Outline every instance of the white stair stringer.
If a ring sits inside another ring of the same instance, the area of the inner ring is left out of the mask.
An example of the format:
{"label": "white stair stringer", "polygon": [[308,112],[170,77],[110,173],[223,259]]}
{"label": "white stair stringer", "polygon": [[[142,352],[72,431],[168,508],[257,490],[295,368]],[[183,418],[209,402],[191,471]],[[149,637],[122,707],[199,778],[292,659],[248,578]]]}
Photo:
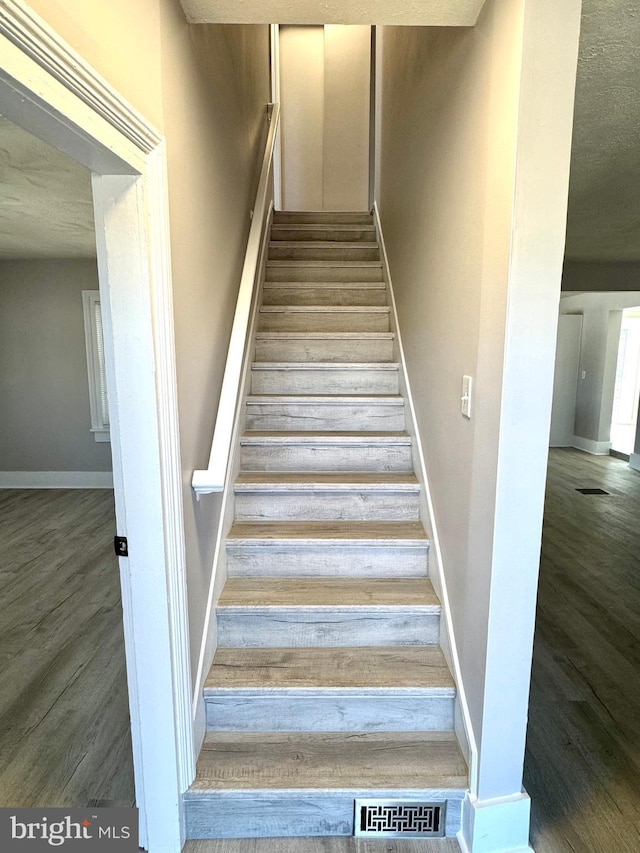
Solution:
{"label": "white stair stringer", "polygon": [[204,689],[207,730],[194,781],[184,798],[188,839],[334,835],[352,835],[355,798],[443,802],[446,836],[454,836],[460,828],[461,803],[468,788],[468,770],[454,732],[455,685],[439,645],[441,606],[428,577],[429,540],[420,516],[420,485],[414,473],[401,371],[373,218],[367,213],[275,213],[239,445],[239,468],[233,487],[234,521],[226,536],[226,581],[216,607],[217,649]]}

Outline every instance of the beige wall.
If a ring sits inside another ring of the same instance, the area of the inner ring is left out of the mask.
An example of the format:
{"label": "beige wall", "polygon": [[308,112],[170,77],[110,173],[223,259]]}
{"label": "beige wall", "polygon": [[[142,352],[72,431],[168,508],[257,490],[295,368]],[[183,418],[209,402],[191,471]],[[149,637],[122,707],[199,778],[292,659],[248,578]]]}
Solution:
{"label": "beige wall", "polygon": [[47,261],[0,261],[0,399],[2,403],[0,422],[0,471],[111,471],[110,443],[95,443],[91,428],[82,297],[82,290],[98,290],[96,260],[51,260]]}
{"label": "beige wall", "polygon": [[149,120],[158,127],[162,127],[162,100],[160,66],[160,0],[110,0],[106,2],[91,0],[28,0],[28,4],[86,60],[98,71]]}
{"label": "beige wall", "polygon": [[[454,605],[453,617],[471,713],[477,732],[481,730],[492,539],[491,534],[495,488],[500,394],[517,107],[517,71],[521,48],[517,35],[522,16],[518,8],[498,22],[491,8],[486,8],[475,30],[385,28],[383,36],[383,136],[380,205],[412,388],[424,442],[449,589]],[[462,375],[474,377],[474,415],[470,421],[461,416]]]}
{"label": "beige wall", "polygon": [[291,210],[364,210],[368,208],[370,26],[332,26],[280,27],[281,98],[282,102],[282,168],[283,208]]}
{"label": "beige wall", "polygon": [[187,25],[179,0],[112,0],[93,4],[84,0],[35,0],[30,4],[123,95],[165,134],[167,144],[176,352],[184,493],[192,672],[196,665],[200,648],[220,500],[212,496],[197,504],[189,484],[193,470],[206,467],[209,451],[257,179],[256,171],[269,98],[269,28],[264,25]]}
{"label": "beige wall", "polygon": [[221,497],[208,495],[197,502],[191,488],[192,472],[207,466],[231,327],[257,183],[256,169],[266,127],[266,104],[269,99],[269,32],[266,26],[188,26],[176,2],[165,0],[162,30],[163,98],[168,155],[176,352],[184,492],[192,661],[194,674],[200,648]]}
{"label": "beige wall", "polygon": [[[518,795],[521,783],[553,370],[553,355],[565,225],[572,110],[579,24],[579,2],[560,7],[548,0],[488,0],[473,30],[384,28],[382,36],[382,107],[378,199],[396,293],[400,323],[431,486],[463,682],[479,756],[475,791],[481,799]],[[474,377],[472,420],[460,415],[462,375]]]}

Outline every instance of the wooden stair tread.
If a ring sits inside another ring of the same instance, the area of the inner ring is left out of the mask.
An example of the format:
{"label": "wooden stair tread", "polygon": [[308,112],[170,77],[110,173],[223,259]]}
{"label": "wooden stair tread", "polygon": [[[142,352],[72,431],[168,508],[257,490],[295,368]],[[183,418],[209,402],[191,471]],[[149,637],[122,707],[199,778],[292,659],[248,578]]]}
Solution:
{"label": "wooden stair tread", "polygon": [[352,339],[367,340],[392,340],[395,336],[393,332],[387,332],[377,331],[375,332],[365,331],[277,331],[256,331],[256,339],[274,339],[278,340],[289,339],[297,340],[310,339],[322,339],[329,340],[333,339],[342,340]]}
{"label": "wooden stair tread", "polygon": [[370,289],[383,290],[387,289],[384,281],[356,281],[352,282],[348,281],[290,281],[278,282],[268,281],[263,284],[264,289],[283,289],[290,288],[313,289],[333,289],[366,290]]}
{"label": "wooden stair tread", "polygon": [[269,404],[286,403],[309,404],[317,405],[328,404],[334,405],[343,404],[348,405],[361,403],[366,404],[395,405],[404,405],[403,396],[386,394],[374,395],[370,394],[362,395],[355,394],[349,395],[342,394],[338,395],[298,394],[293,395],[273,394],[252,394],[247,397],[247,405],[269,403]]}
{"label": "wooden stair tread", "polygon": [[291,305],[263,305],[260,309],[260,313],[335,313],[339,314],[358,313],[389,314],[390,310],[389,306],[356,306],[346,305],[333,306]]}
{"label": "wooden stair tread", "polygon": [[388,579],[336,578],[283,578],[263,577],[259,578],[228,578],[218,603],[219,608],[249,607],[254,608],[279,607],[305,607],[330,608],[351,607],[404,608],[409,607],[433,610],[440,610],[440,603],[428,578]]}
{"label": "wooden stair tread", "polygon": [[262,362],[254,361],[251,366],[252,370],[296,370],[313,371],[326,370],[330,371],[341,370],[350,370],[357,371],[361,370],[372,371],[386,371],[395,372],[399,370],[399,362],[393,362],[295,362],[288,361],[280,362]]}
{"label": "wooden stair tread", "polygon": [[284,443],[296,443],[313,444],[323,442],[329,444],[356,444],[362,442],[369,444],[373,443],[392,444],[411,444],[411,436],[405,431],[368,432],[360,431],[338,431],[334,432],[312,431],[305,432],[287,431],[256,431],[246,431],[241,437],[241,444]]}
{"label": "wooden stair tread", "polygon": [[254,691],[264,692],[301,690],[336,691],[370,692],[374,697],[383,691],[392,695],[427,691],[431,694],[443,697],[455,695],[454,683],[439,646],[361,646],[357,647],[241,648],[218,648],[205,683],[205,696],[223,690]]}
{"label": "wooden stair tread", "polygon": [[276,791],[291,789],[420,790],[458,791],[460,796],[467,787],[467,766],[452,732],[328,733],[249,732],[245,733],[210,732],[206,736],[197,764],[196,777],[189,790],[193,794],[210,790],[267,789]]}
{"label": "wooden stair tread", "polygon": [[296,522],[273,521],[275,522],[234,522],[227,536],[231,544],[259,542],[264,543],[279,543],[307,541],[342,544],[351,543],[363,544],[367,543],[384,544],[382,543],[427,545],[429,541],[422,522],[404,521],[382,522],[351,521],[347,522],[312,521]]}
{"label": "wooden stair tread", "polygon": [[352,248],[361,249],[366,249],[379,248],[377,242],[371,241],[364,242],[360,241],[351,242],[345,241],[334,241],[312,240],[308,241],[294,240],[271,240],[269,243],[269,248],[300,248],[304,249],[308,248],[317,249],[348,249]]}
{"label": "wooden stair tread", "polygon": [[419,491],[419,482],[413,472],[390,473],[364,472],[342,473],[305,471],[297,472],[253,472],[241,471],[236,478],[234,486],[236,491],[259,489],[261,487],[272,489],[289,489],[293,490],[310,489],[316,491],[346,489],[381,489],[388,488],[392,491]]}
{"label": "wooden stair tread", "polygon": [[376,268],[380,269],[382,265],[381,261],[375,260],[346,260],[334,259],[330,260],[312,259],[269,259],[267,262],[267,267],[292,268],[340,268],[344,267],[349,268]]}
{"label": "wooden stair tread", "polygon": [[297,223],[302,225],[313,224],[358,224],[373,225],[373,216],[371,212],[367,211],[274,211],[273,220],[275,224],[282,224]]}

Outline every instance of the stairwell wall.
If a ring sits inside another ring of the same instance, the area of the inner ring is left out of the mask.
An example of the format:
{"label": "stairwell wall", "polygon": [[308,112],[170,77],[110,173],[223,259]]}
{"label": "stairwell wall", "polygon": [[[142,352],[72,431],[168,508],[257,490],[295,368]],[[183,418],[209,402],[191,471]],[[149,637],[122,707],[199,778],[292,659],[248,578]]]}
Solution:
{"label": "stairwell wall", "polygon": [[[406,357],[434,504],[462,676],[475,740],[479,748],[479,772],[471,793],[484,800],[520,794],[521,782],[552,380],[555,322],[560,285],[580,4],[571,2],[560,10],[546,0],[488,0],[474,29],[383,28],[378,49],[381,83],[380,145],[376,193],[388,251]],[[474,377],[472,419],[461,416],[462,375]]]}
{"label": "stairwell wall", "polygon": [[269,100],[269,29],[267,25],[188,25],[178,0],[112,0],[108,3],[88,3],[83,0],[30,0],[30,5],[152,123],[165,135],[167,148],[177,380],[184,495],[184,515],[192,672],[197,669],[220,505],[220,496],[210,496],[197,503],[191,489],[191,474],[207,464],[255,192],[266,125],[266,105]]}

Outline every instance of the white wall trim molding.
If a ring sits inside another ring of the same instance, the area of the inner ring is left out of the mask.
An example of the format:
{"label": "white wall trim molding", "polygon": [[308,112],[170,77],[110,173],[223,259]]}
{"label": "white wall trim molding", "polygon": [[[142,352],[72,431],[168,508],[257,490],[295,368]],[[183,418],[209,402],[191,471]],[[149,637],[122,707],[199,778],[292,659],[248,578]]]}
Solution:
{"label": "white wall trim molding", "polygon": [[374,201],[373,211],[383,267],[383,273],[387,282],[392,318],[402,370],[405,380],[406,399],[409,410],[415,446],[426,505],[430,538],[429,573],[435,583],[441,602],[443,619],[441,644],[449,665],[452,669],[457,691],[455,722],[456,734],[469,766],[470,787],[473,792],[477,789],[477,775],[478,753],[464,685],[455,635],[441,548],[420,433],[415,411],[400,330],[397,321],[398,317],[391,275],[377,201]]}
{"label": "white wall trim molding", "polygon": [[20,0],[0,0],[0,32],[45,70],[93,110],[100,115],[144,153],[150,153],[161,140],[160,134],[103,78],[75,51],[65,42],[32,10]]}
{"label": "white wall trim molding", "polygon": [[462,828],[457,837],[462,853],[526,853],[533,850],[529,843],[530,807],[530,798],[525,792],[513,796],[482,801],[468,795],[463,802],[462,811]]}
{"label": "white wall trim molding", "polygon": [[608,455],[612,446],[610,441],[597,441],[574,435],[572,439],[571,446],[578,449],[593,455]]}
{"label": "white wall trim molding", "polygon": [[193,778],[194,762],[188,654],[189,645],[183,547],[182,484],[177,417],[166,180],[166,155],[160,134],[21,0],[0,0],[0,113],[93,171],[94,211],[112,431],[113,476],[118,532],[129,537],[129,558],[119,558],[137,801],[140,813],[140,844],[154,853],[175,853],[185,841],[181,794]]}
{"label": "white wall trim molding", "polygon": [[151,308],[156,342],[156,380],[161,461],[165,543],[168,565],[167,579],[172,637],[171,652],[173,667],[176,722],[181,790],[187,790],[195,775],[196,754],[194,744],[190,697],[192,689],[186,575],[186,557],[183,521],[184,515],[175,351],[175,337],[173,315],[173,293],[171,273],[171,248],[169,226],[169,203],[166,146],[163,140],[149,156],[147,162],[147,207],[151,221],[150,238],[150,256],[151,276],[154,284]]}
{"label": "white wall trim molding", "polygon": [[0,489],[113,489],[113,474],[109,471],[2,471],[0,475]]}
{"label": "white wall trim molding", "polygon": [[640,471],[640,453],[631,453],[629,459],[629,466],[635,470]]}

